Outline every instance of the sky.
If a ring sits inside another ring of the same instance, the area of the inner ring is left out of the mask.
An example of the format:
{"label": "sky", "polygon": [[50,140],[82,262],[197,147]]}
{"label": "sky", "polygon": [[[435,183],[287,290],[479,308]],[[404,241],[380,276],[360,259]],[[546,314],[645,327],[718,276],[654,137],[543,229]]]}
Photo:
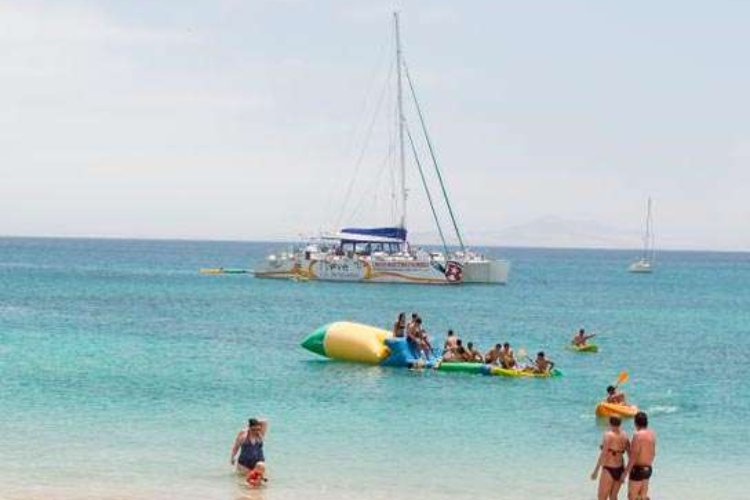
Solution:
{"label": "sky", "polygon": [[[392,86],[387,86],[393,43],[392,11],[400,10],[404,51],[460,226],[479,243],[523,244],[542,230],[546,246],[574,246],[581,229],[619,234],[617,246],[638,246],[648,196],[653,198],[657,240],[666,248],[750,250],[750,67],[748,63],[750,1],[491,0],[477,1],[210,0],[150,1],[0,1],[0,235],[273,240],[294,238],[339,224],[392,223],[384,203],[393,181],[393,154]],[[434,231],[430,213],[415,166],[409,162],[407,226],[417,234]],[[410,131],[419,134],[412,107],[408,110]]]}

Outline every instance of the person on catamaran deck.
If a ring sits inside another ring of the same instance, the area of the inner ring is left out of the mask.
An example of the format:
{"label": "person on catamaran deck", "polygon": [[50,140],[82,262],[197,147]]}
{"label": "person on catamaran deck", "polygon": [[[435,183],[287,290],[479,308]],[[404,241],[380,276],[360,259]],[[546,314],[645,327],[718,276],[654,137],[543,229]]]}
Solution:
{"label": "person on catamaran deck", "polygon": [[455,348],[457,344],[458,337],[457,337],[452,329],[449,329],[447,335],[443,348],[443,352],[447,352]]}
{"label": "person on catamaran deck", "polygon": [[656,436],[653,430],[648,428],[648,419],[645,412],[638,412],[634,418],[635,430],[632,440],[626,472],[629,478],[628,485],[628,500],[648,500],[649,481],[653,471],[653,465],[656,453]]}
{"label": "person on catamaran deck", "polygon": [[464,357],[466,362],[479,362],[479,363],[483,362],[484,358],[479,349],[475,346],[473,342],[468,342],[467,345],[466,353]]}
{"label": "person on catamaran deck", "polygon": [[607,396],[605,402],[607,403],[621,405],[625,406],[629,406],[626,400],[625,392],[618,391],[616,387],[611,385],[606,388]]}
{"label": "person on catamaran deck", "polygon": [[500,356],[500,363],[502,367],[508,369],[512,369],[517,367],[517,363],[514,356],[514,353],[509,343],[505,342],[503,346]]}
{"label": "person on catamaran deck", "polygon": [[546,374],[551,372],[555,365],[555,363],[547,358],[546,357],[544,351],[539,351],[537,356],[532,365],[525,368],[525,370],[529,370],[537,374]]}
{"label": "person on catamaran deck", "polygon": [[401,338],[405,337],[406,333],[407,326],[405,313],[401,312],[398,317],[397,321],[393,324],[393,336],[396,338]]}
{"label": "person on catamaran deck", "polygon": [[571,343],[575,346],[582,347],[586,345],[588,340],[594,338],[597,334],[586,334],[585,329],[581,328],[574,336]]}
{"label": "person on catamaran deck", "polygon": [[629,452],[630,444],[627,434],[621,428],[621,418],[612,415],[609,419],[609,428],[605,432],[600,447],[600,451],[595,468],[591,475],[591,480],[596,480],[600,469],[604,469],[599,479],[597,500],[617,500],[618,494],[626,476],[626,470],[624,458],[624,454]]}
{"label": "person on catamaran deck", "polygon": [[264,441],[268,426],[268,419],[263,419],[249,418],[247,427],[239,432],[232,447],[230,457],[230,462],[233,466],[236,464],[237,473],[246,476],[249,483],[254,486],[266,481],[265,472]]}
{"label": "person on catamaran deck", "polygon": [[500,360],[502,351],[502,344],[498,343],[484,355],[484,363],[492,365],[496,365],[500,364]]}

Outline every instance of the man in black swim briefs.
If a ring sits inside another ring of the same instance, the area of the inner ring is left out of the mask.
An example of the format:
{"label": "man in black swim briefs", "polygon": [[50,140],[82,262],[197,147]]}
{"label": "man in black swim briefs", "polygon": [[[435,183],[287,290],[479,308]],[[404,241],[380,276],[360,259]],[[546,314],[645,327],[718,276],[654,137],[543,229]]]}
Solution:
{"label": "man in black swim briefs", "polygon": [[646,413],[642,412],[638,412],[635,417],[635,423],[636,431],[633,436],[628,465],[625,472],[629,475],[628,488],[628,500],[648,500],[649,481],[653,471],[653,464],[656,452],[656,437],[654,431],[648,428],[648,419]]}

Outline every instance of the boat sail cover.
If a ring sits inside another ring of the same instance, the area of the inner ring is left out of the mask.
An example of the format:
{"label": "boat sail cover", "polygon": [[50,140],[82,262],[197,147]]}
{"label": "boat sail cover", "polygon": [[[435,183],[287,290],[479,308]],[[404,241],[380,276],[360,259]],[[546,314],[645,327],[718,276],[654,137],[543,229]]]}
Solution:
{"label": "boat sail cover", "polygon": [[406,241],[407,231],[405,228],[397,227],[380,227],[376,228],[347,228],[341,229],[339,236],[344,240],[349,239],[355,241],[362,241],[366,240],[375,241],[383,241],[402,242]]}

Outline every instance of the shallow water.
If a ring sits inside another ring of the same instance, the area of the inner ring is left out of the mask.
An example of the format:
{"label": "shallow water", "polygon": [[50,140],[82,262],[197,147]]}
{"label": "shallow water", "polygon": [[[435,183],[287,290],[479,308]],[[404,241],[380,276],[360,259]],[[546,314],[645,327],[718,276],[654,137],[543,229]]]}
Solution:
{"label": "shallow water", "polygon": [[[649,412],[660,441],[652,489],[656,499],[747,499],[750,437],[750,388],[750,254],[663,252],[654,275],[635,275],[625,272],[632,253],[615,251],[492,249],[513,262],[509,286],[426,287],[410,285],[363,285],[256,280],[248,276],[199,276],[198,267],[250,267],[268,251],[268,244],[207,242],[25,239],[0,239],[0,498],[111,499],[279,499],[533,498],[594,499],[595,486],[589,479],[602,429],[592,414],[598,398],[623,368],[632,375],[625,389],[631,399]],[[381,368],[327,362],[298,348],[299,340],[321,324],[340,318],[387,326],[398,311],[420,311],[431,334],[441,337],[449,327],[485,348],[496,341],[508,341],[531,352],[543,348],[561,367],[565,377],[549,380],[522,380]],[[250,415],[266,415],[272,420],[266,446],[271,482],[263,491],[248,491],[232,473],[227,456],[235,434]],[[598,334],[599,355],[574,354],[562,347],[580,325]]]}

